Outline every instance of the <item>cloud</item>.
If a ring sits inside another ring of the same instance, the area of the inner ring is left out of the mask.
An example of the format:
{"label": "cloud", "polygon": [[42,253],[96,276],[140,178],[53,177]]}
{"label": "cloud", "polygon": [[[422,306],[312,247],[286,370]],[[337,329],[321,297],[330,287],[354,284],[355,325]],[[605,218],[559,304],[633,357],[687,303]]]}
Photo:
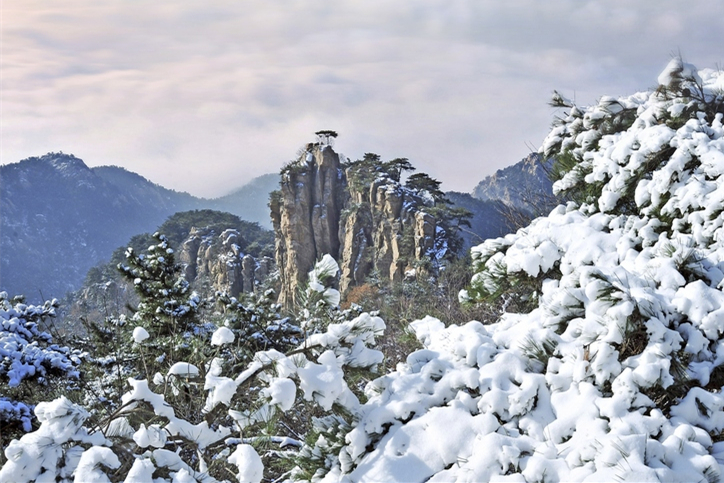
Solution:
{"label": "cloud", "polygon": [[415,2],[299,0],[201,3],[188,0],[170,2],[62,0],[53,3],[31,0],[4,8],[2,160],[3,164],[56,149],[74,153],[91,165],[119,164],[167,186],[206,196],[223,194],[257,175],[278,170],[320,128],[340,131],[337,147],[354,159],[371,150],[385,157],[407,156],[419,168],[444,181],[443,188],[468,191],[483,177],[522,158],[546,133],[553,114],[545,104],[552,89],[559,89],[585,104],[604,94],[617,95],[651,87],[672,53],[679,52],[702,68],[720,63],[718,19],[724,17],[724,4],[713,0],[686,4],[671,0],[651,2],[559,0],[555,2],[471,0],[420,0]]}

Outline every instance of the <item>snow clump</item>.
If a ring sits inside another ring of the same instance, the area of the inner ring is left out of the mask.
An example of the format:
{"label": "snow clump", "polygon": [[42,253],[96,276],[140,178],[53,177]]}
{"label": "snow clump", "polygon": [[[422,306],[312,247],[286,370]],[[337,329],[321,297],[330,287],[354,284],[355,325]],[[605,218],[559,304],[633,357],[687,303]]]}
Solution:
{"label": "snow clump", "polygon": [[235,339],[235,335],[229,328],[225,327],[219,327],[212,335],[211,344],[215,346],[221,346],[227,344],[233,343]]}
{"label": "snow clump", "polygon": [[134,328],[132,335],[132,337],[135,343],[139,344],[146,340],[150,337],[150,336],[147,330],[142,327],[139,326]]}

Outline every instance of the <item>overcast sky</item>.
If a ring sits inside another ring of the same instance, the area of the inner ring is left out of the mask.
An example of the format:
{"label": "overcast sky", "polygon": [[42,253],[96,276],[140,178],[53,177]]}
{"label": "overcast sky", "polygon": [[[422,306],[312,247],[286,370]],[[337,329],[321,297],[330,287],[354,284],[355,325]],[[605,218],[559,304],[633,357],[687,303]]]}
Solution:
{"label": "overcast sky", "polygon": [[336,150],[355,160],[372,151],[387,159],[406,156],[419,169],[443,181],[443,189],[469,192],[483,178],[538,149],[556,113],[547,103],[554,88],[583,106],[603,95],[624,95],[654,87],[658,74],[676,53],[700,68],[724,66],[724,3],[720,0],[549,0],[242,0],[201,2],[197,0],[2,0],[2,95],[0,163],[7,164],[56,150],[75,154],[91,166],[120,165],[166,187],[208,197],[223,195],[261,174],[275,172],[322,128],[339,131]]}

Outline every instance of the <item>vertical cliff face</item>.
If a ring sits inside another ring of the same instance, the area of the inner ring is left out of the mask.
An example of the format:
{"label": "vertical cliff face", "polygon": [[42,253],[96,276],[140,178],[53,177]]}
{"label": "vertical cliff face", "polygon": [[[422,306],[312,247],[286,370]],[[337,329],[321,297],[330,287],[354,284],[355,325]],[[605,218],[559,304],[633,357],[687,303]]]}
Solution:
{"label": "vertical cliff face", "polygon": [[270,205],[276,241],[276,258],[280,271],[280,303],[289,306],[295,299],[297,286],[305,281],[307,274],[317,260],[328,253],[337,258],[339,251],[339,217],[343,206],[346,182],[338,154],[334,152],[330,146],[309,145],[306,152],[283,172],[278,194],[272,198]]}
{"label": "vertical cliff face", "polygon": [[436,257],[437,222],[430,209],[434,204],[428,193],[404,186],[399,180],[399,173],[385,172],[383,163],[343,164],[329,145],[309,145],[299,159],[283,170],[280,189],[273,197],[270,204],[276,239],[276,260],[280,275],[280,303],[288,306],[294,303],[298,286],[304,283],[315,262],[329,252],[340,264],[339,286],[343,293],[351,287],[364,283],[368,276],[375,272],[382,280],[400,281],[411,268],[418,268]]}
{"label": "vertical cliff face", "polygon": [[384,177],[378,177],[372,182],[367,190],[364,185],[349,187],[350,195],[340,229],[341,251],[339,256],[341,269],[340,288],[344,293],[351,286],[362,284],[374,270],[384,280],[395,282],[402,281],[405,273],[430,256],[433,249],[436,230],[436,219],[424,210],[424,206],[414,192],[405,188],[397,181]]}

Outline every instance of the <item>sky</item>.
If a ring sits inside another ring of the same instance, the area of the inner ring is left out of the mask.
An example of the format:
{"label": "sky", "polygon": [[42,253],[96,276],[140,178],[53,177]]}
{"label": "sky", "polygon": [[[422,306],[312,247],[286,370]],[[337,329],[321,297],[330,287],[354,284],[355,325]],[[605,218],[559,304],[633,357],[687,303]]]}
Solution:
{"label": "sky", "polygon": [[119,165],[166,187],[204,197],[222,196],[264,173],[278,172],[321,129],[338,131],[335,150],[354,160],[371,151],[386,159],[407,157],[416,168],[442,181],[444,190],[470,192],[481,179],[537,150],[558,113],[547,104],[554,89],[584,107],[604,95],[624,95],[656,87],[656,77],[674,55],[701,68],[724,68],[721,34],[724,29],[724,2],[717,0],[506,0],[244,0],[201,2],[194,0],[0,0],[0,163],[7,164],[51,152],[73,153],[91,166]]}

